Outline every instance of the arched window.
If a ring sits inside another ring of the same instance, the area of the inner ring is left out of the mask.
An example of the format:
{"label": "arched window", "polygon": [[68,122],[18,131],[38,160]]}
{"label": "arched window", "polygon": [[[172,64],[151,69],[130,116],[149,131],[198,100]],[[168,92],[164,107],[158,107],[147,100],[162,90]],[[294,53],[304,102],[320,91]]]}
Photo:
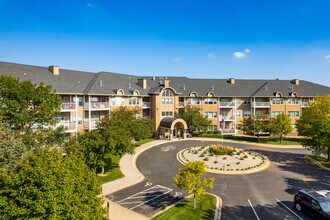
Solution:
{"label": "arched window", "polygon": [[164,90],[162,94],[163,97],[172,97],[173,96],[173,92],[172,91],[167,89],[168,90]]}

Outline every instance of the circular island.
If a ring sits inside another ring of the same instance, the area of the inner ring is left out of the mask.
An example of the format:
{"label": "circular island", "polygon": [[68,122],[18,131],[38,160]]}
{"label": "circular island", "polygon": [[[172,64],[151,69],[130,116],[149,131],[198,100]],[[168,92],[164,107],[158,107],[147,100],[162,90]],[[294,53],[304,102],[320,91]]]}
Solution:
{"label": "circular island", "polygon": [[180,151],[177,156],[180,162],[184,164],[194,161],[202,161],[205,163],[207,172],[226,174],[245,174],[257,172],[261,171],[269,167],[271,163],[269,159],[265,156],[250,150],[226,146],[218,145],[213,145],[209,146],[196,146],[187,148]]}

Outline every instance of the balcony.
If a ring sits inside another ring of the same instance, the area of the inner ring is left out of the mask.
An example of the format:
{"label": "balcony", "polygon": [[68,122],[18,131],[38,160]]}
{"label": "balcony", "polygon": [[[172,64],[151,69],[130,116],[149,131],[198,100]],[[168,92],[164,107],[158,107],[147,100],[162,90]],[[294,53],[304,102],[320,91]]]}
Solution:
{"label": "balcony", "polygon": [[142,108],[150,108],[151,104],[150,102],[142,102]]}
{"label": "balcony", "polygon": [[69,103],[62,103],[61,106],[61,110],[62,112],[69,111],[75,111],[76,109],[76,104],[73,102]]}
{"label": "balcony", "polygon": [[110,110],[110,103],[108,102],[92,102],[92,104],[91,102],[89,106],[89,103],[84,103],[84,109],[87,110]]}
{"label": "balcony", "polygon": [[309,103],[310,102],[303,102],[305,101],[301,102],[301,107],[308,107]]}
{"label": "balcony", "polygon": [[224,107],[234,108],[235,106],[235,102],[220,102],[220,108],[226,108]]}
{"label": "balcony", "polygon": [[270,102],[252,102],[252,107],[255,108],[270,108]]}
{"label": "balcony", "polygon": [[56,127],[64,126],[63,127],[66,133],[72,132],[76,132],[77,129],[75,128],[77,127],[75,122],[63,121],[59,122],[56,125]]}
{"label": "balcony", "polygon": [[179,108],[184,108],[185,106],[184,102],[179,102]]}
{"label": "balcony", "polygon": [[222,118],[226,121],[231,121],[235,120],[235,117],[233,116],[222,116],[220,122],[222,119]]}
{"label": "balcony", "polygon": [[96,129],[97,123],[98,125],[99,120],[92,120],[90,121],[84,121],[84,128],[85,130],[89,130],[89,123],[90,125],[91,130]]}

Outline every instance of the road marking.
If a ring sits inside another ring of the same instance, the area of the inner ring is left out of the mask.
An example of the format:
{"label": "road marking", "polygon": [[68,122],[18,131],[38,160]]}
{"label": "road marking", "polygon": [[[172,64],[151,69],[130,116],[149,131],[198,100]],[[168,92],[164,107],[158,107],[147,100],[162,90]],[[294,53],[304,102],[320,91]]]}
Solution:
{"label": "road marking", "polygon": [[168,145],[169,146],[165,146],[160,149],[165,152],[170,151],[175,149],[175,147],[174,146]]}
{"label": "road marking", "polygon": [[146,182],[145,187],[152,186],[152,183],[150,182]]}
{"label": "road marking", "polygon": [[[135,204],[139,203],[139,204],[129,209],[131,210],[136,208],[140,206],[158,198],[168,193],[174,190],[160,185],[156,185],[154,186],[128,197],[117,202],[117,204],[122,205],[126,205]],[[158,193],[155,195],[150,195],[150,193]],[[144,199],[149,199],[147,200],[143,202]],[[143,195],[143,194],[147,194],[148,195]]]}
{"label": "road marking", "polygon": [[283,203],[279,200],[277,199],[276,198],[277,202],[278,202],[288,210],[292,213],[298,218],[301,220],[303,220],[303,218],[302,218],[293,211]]}
{"label": "road marking", "polygon": [[174,198],[175,197],[177,197],[182,195],[182,193],[180,192],[175,192]]}
{"label": "road marking", "polygon": [[248,201],[257,219],[260,220],[260,219],[252,205],[249,199],[248,200]]}

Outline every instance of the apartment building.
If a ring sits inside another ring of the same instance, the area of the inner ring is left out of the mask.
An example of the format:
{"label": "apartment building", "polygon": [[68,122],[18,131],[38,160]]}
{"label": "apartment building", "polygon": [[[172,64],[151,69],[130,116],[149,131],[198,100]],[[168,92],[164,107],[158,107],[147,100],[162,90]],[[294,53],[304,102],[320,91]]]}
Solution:
{"label": "apartment building", "polygon": [[56,119],[58,126],[63,126],[68,134],[93,130],[101,119],[109,116],[111,112],[121,106],[140,109],[139,117],[151,117],[155,123],[155,135],[171,139],[178,136],[186,138],[187,124],[181,119],[175,118],[176,113],[187,105],[192,105],[200,107],[201,113],[212,121],[212,126],[208,129],[215,130],[221,129],[221,121],[224,120],[225,124],[223,134],[240,134],[244,117],[261,114],[268,114],[273,117],[283,112],[291,117],[291,126],[295,127],[296,120],[301,116],[303,110],[314,97],[325,95],[330,93],[329,87],[298,79],[286,80],[276,79],[272,80],[229,79],[193,79],[185,77],[161,77],[139,76],[106,72],[100,72],[96,73],[61,69],[57,66],[44,67],[4,62],[0,62],[0,75],[8,74],[23,80],[30,80],[36,84],[43,82],[47,85],[51,85],[62,98],[61,113]]}

